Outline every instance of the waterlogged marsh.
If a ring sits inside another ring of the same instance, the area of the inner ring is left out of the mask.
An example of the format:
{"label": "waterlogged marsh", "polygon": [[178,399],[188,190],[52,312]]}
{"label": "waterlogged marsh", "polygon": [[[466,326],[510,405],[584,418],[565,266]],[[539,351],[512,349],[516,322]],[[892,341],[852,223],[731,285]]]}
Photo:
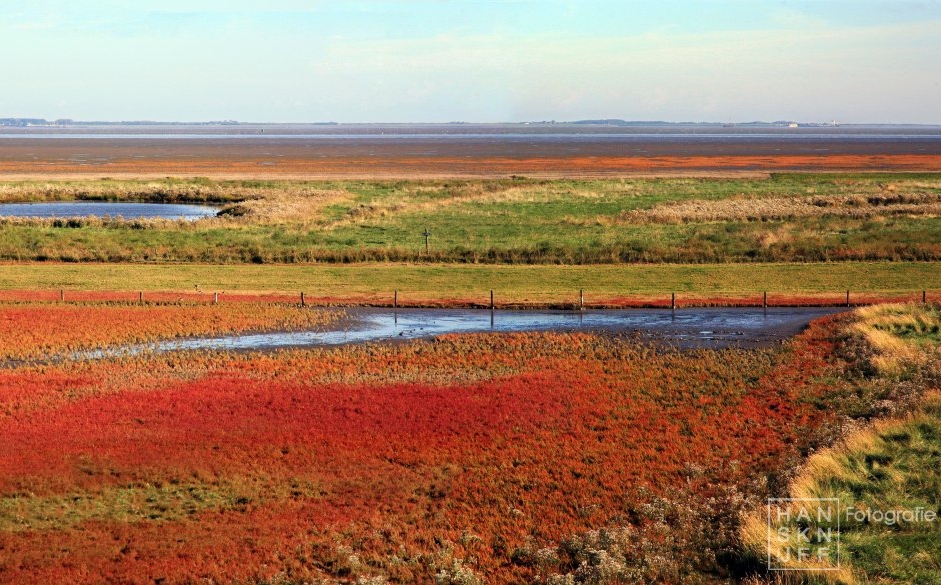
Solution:
{"label": "waterlogged marsh", "polygon": [[192,350],[256,350],[264,352],[285,348],[313,348],[365,343],[424,339],[451,334],[543,332],[618,335],[681,348],[768,347],[800,332],[811,320],[844,310],[832,307],[714,308],[590,310],[580,311],[455,309],[327,308],[301,307],[294,303],[245,301],[214,304],[163,300],[148,295],[146,303],[120,301],[34,302],[19,301],[0,303],[0,359],[11,365],[51,361],[64,361]]}
{"label": "waterlogged marsh", "polygon": [[652,309],[568,311],[429,309],[364,309],[347,310],[347,318],[325,323],[314,330],[253,333],[170,340],[156,343],[78,354],[84,358],[98,358],[147,351],[164,352],[186,350],[254,350],[269,351],[284,348],[319,347],[368,342],[420,339],[449,334],[535,332],[584,332],[633,335],[646,341],[687,348],[764,347],[784,340],[798,333],[813,319],[836,313],[842,309],[828,308],[704,308],[677,310]]}
{"label": "waterlogged marsh", "polygon": [[[780,349],[673,352],[603,335],[545,332],[447,336],[404,343],[352,344],[339,347],[267,353],[199,352],[141,355],[134,359],[58,363],[0,371],[0,505],[4,510],[0,535],[11,582],[184,582],[196,572],[218,582],[271,582],[287,573],[309,582],[380,577],[393,582],[433,582],[444,566],[456,565],[482,582],[530,582],[577,571],[586,555],[603,550],[618,575],[639,574],[648,582],[718,582],[736,549],[739,512],[768,497],[768,483],[754,480],[778,476],[830,435],[846,413],[869,418],[886,397],[839,376],[858,370],[833,351],[843,317],[821,319]],[[621,539],[595,538],[601,528]],[[319,314],[294,306],[293,315]],[[634,559],[660,558],[655,566]],[[475,554],[474,564],[458,565]]]}

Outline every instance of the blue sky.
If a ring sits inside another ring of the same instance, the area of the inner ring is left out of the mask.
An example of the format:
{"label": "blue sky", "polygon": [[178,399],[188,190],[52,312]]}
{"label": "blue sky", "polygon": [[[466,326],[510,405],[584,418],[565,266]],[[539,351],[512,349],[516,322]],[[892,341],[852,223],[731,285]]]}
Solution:
{"label": "blue sky", "polygon": [[941,1],[819,1],[443,0],[304,1],[296,0],[169,0],[160,2],[32,0],[0,3],[0,116],[119,120],[199,121],[229,119],[264,122],[406,122],[566,120],[600,118],[716,122],[789,119],[807,121],[941,123]]}

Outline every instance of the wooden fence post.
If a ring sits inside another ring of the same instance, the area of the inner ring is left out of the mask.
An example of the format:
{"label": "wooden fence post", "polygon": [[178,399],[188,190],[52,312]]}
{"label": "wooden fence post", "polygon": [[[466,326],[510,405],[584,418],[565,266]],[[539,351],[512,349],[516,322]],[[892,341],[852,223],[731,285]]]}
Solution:
{"label": "wooden fence post", "polygon": [[923,290],[922,299],[922,303],[925,304],[927,303],[927,295],[926,290]]}
{"label": "wooden fence post", "polygon": [[676,309],[676,297],[675,292],[671,292],[671,309],[674,310]]}
{"label": "wooden fence post", "polygon": [[141,291],[139,291],[139,303],[143,303],[143,292]]}
{"label": "wooden fence post", "polygon": [[60,301],[63,301],[64,303],[65,298],[64,293],[64,289],[60,289]]}
{"label": "wooden fence post", "polygon": [[218,304],[218,292],[215,292],[214,295],[213,303],[216,304]]}
{"label": "wooden fence post", "polygon": [[763,308],[767,308],[768,306],[767,295],[767,291],[764,291],[763,296]]}
{"label": "wooden fence post", "polygon": [[580,289],[579,306],[579,310],[584,310],[584,294],[583,289]]}
{"label": "wooden fence post", "polygon": [[494,303],[494,292],[491,288],[490,295],[490,308],[492,312],[495,308]]}
{"label": "wooden fence post", "polygon": [[305,295],[305,294],[302,290],[300,293],[300,301],[301,307],[302,307],[306,306]]}
{"label": "wooden fence post", "polygon": [[847,290],[846,293],[846,307],[850,307],[850,290]]}
{"label": "wooden fence post", "polygon": [[393,308],[397,309],[398,305],[397,298],[397,289],[395,289],[394,292]]}

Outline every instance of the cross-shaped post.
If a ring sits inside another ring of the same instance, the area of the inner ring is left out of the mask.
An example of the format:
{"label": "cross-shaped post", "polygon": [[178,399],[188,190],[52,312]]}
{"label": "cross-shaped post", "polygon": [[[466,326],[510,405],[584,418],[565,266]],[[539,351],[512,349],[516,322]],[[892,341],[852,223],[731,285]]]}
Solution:
{"label": "cross-shaped post", "polygon": [[422,234],[425,240],[425,244],[426,254],[427,256],[429,252],[429,238],[431,234],[427,228],[425,228]]}

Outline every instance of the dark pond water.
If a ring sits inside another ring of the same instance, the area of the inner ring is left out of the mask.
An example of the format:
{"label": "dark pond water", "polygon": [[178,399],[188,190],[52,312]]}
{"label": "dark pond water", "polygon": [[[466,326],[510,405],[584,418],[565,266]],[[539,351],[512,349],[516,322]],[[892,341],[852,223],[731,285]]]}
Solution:
{"label": "dark pond water", "polygon": [[218,208],[205,205],[146,203],[110,202],[71,201],[65,202],[15,203],[0,203],[0,216],[13,217],[48,218],[97,217],[122,217],[126,219],[156,219],[182,219],[191,221],[206,217],[214,217],[218,212]]}
{"label": "dark pond water", "polygon": [[641,339],[686,348],[764,347],[778,343],[800,332],[811,320],[845,310],[836,308],[699,308],[673,311],[666,309],[563,311],[434,309],[351,309],[336,327],[315,331],[279,332],[178,340],[81,354],[76,357],[95,358],[139,353],[146,351],[215,350],[273,350],[284,348],[335,346],[343,344],[427,338],[449,333],[538,331],[587,331],[637,335]]}

